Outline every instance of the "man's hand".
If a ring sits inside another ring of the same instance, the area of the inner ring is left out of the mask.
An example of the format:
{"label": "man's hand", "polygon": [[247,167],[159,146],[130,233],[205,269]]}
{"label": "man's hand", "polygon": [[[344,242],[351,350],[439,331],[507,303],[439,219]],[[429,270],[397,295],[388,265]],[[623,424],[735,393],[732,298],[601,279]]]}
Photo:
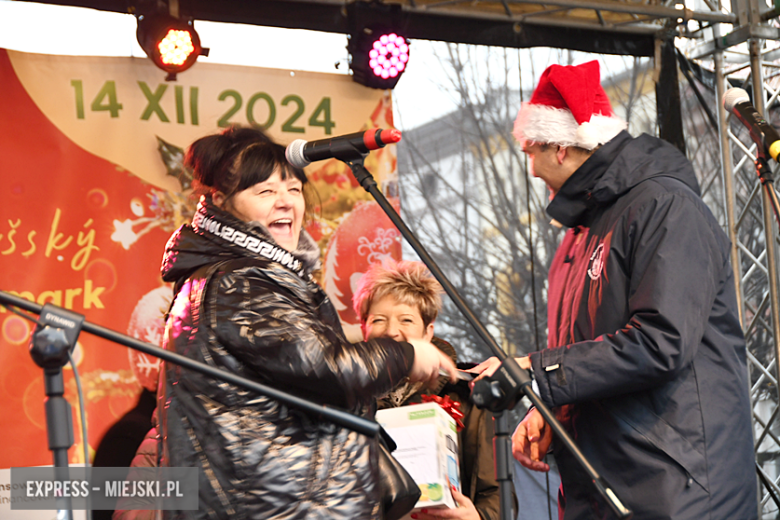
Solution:
{"label": "man's hand", "polygon": [[532,408],[517,427],[512,437],[512,449],[514,457],[524,466],[532,470],[545,472],[550,470],[549,465],[542,461],[552,441],[552,430],[537,409]]}
{"label": "man's hand", "polygon": [[[492,357],[467,371],[475,374],[481,374],[469,383],[472,389],[477,380],[493,375],[501,364],[501,361],[496,357]],[[524,357],[515,357],[515,360],[521,368],[527,370],[531,368],[530,358],[526,356]]]}

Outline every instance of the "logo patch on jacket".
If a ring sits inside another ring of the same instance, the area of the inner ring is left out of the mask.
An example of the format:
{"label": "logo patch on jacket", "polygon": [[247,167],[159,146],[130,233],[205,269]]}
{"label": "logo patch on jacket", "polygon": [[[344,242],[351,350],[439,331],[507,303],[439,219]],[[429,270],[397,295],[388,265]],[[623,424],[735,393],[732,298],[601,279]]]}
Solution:
{"label": "logo patch on jacket", "polygon": [[602,272],[604,264],[604,244],[602,241],[593,252],[590,258],[587,273],[591,280],[597,280],[600,276]]}

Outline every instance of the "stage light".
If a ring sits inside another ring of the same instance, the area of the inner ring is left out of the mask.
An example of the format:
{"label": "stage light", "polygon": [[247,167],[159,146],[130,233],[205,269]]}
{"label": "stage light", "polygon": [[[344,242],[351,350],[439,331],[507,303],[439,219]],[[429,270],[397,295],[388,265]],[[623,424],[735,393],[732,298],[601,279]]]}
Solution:
{"label": "stage light", "polygon": [[410,54],[409,43],[406,38],[389,28],[376,26],[364,28],[349,36],[348,48],[350,55],[350,67],[353,73],[353,80],[361,84],[372,88],[391,89],[396,85],[407,66]]}
{"label": "stage light", "polygon": [[177,74],[190,68],[200,55],[207,56],[209,50],[202,47],[197,33],[194,28],[192,21],[187,21],[160,12],[147,15],[139,16],[137,22],[137,40],[144,51],[156,66],[169,73],[165,81],[174,81]]}

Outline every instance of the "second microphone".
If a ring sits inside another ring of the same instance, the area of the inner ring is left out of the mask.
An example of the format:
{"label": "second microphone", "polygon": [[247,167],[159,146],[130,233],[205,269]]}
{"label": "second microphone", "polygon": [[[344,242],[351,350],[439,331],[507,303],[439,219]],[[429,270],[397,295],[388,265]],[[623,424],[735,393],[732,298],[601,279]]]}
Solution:
{"label": "second microphone", "polygon": [[780,136],[773,126],[769,123],[764,118],[751,103],[748,94],[745,90],[738,88],[731,88],[724,93],[723,103],[726,111],[733,113],[745,126],[749,130],[751,138],[763,153],[767,154],[777,161],[780,154]]}

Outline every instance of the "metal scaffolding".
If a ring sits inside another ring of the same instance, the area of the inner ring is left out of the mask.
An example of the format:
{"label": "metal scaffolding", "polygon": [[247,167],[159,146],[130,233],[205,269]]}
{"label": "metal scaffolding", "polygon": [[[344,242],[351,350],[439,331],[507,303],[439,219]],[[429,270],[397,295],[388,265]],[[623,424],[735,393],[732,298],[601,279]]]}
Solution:
{"label": "metal scaffolding", "polygon": [[[760,496],[760,518],[777,518],[780,511],[780,435],[777,418],[780,412],[777,380],[780,366],[780,334],[777,250],[778,229],[767,193],[759,181],[755,168],[756,147],[736,121],[732,123],[722,104],[718,102],[717,116],[721,151],[721,166],[728,231],[732,244],[732,263],[734,268],[740,316],[748,347],[748,364],[752,415],[756,445],[755,454]],[[779,35],[774,11],[753,0],[737,0],[729,6],[738,19],[734,25],[716,24],[709,28],[709,38],[689,47],[688,57],[706,65],[714,72],[718,101],[730,85],[752,90],[753,105],[770,120],[767,110],[777,105],[777,64]]]}

